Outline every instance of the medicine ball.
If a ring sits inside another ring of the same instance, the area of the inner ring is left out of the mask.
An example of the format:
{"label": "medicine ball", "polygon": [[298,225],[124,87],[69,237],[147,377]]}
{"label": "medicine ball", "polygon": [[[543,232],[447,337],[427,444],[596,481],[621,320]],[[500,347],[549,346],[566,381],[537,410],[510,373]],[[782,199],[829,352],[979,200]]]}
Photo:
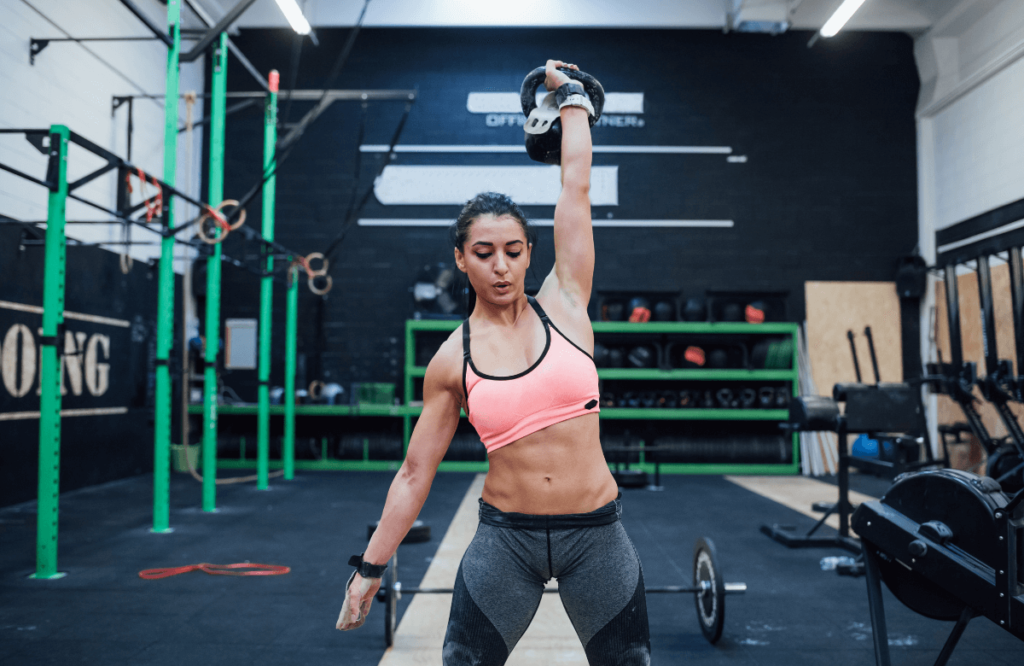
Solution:
{"label": "medicine ball", "polygon": [[640,297],[636,297],[629,300],[626,310],[628,313],[628,321],[636,323],[645,323],[650,321],[652,313],[650,303],[646,298]]}
{"label": "medicine ball", "polygon": [[608,366],[609,358],[609,349],[602,344],[596,343],[594,349],[593,358],[596,366],[600,368]]}
{"label": "medicine ball", "polygon": [[727,303],[722,307],[721,316],[721,320],[725,322],[738,322],[743,321],[743,309],[739,304],[733,303]]}
{"label": "medicine ball", "polygon": [[623,321],[625,318],[625,310],[621,301],[607,301],[601,305],[601,316],[603,321]]}
{"label": "medicine ball", "polygon": [[683,320],[693,322],[701,322],[706,320],[707,316],[706,306],[703,299],[692,297],[687,300],[682,313]]}
{"label": "medicine ball", "polygon": [[629,364],[633,367],[638,368],[652,368],[656,365],[657,357],[655,350],[650,345],[642,345],[632,348],[628,355]]}
{"label": "medicine ball", "polygon": [[728,353],[723,349],[719,348],[711,351],[707,356],[707,367],[715,369],[723,369],[728,367]]}
{"label": "medicine ball", "polygon": [[611,348],[608,352],[608,367],[613,368],[620,368],[624,367],[625,361],[625,356],[621,348]]}
{"label": "medicine ball", "polygon": [[681,358],[677,359],[676,367],[685,368],[695,368],[704,367],[706,363],[705,351],[700,346],[691,345],[686,347],[682,351]]}
{"label": "medicine ball", "polygon": [[766,306],[764,302],[759,300],[751,303],[746,306],[744,313],[746,322],[753,324],[759,324],[764,323],[766,316]]}
{"label": "medicine ball", "polygon": [[655,304],[653,315],[653,319],[656,321],[675,321],[675,309],[672,303],[665,301],[660,301]]}

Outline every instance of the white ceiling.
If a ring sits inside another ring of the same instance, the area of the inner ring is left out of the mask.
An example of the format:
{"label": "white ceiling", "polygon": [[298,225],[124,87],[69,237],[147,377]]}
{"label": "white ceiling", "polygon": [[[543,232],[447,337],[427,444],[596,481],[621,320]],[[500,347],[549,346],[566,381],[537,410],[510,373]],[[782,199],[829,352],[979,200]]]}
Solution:
{"label": "white ceiling", "polygon": [[[733,24],[744,21],[790,22],[790,29],[819,29],[843,0],[370,0],[364,26],[411,27],[551,26],[566,27],[621,27],[722,29],[727,25],[729,12],[734,14]],[[985,1],[981,0],[867,0],[846,27],[851,30],[884,30],[923,33],[957,5]],[[364,0],[298,0],[313,28],[353,26],[363,8]],[[257,0],[235,25],[239,28],[288,27],[274,0]],[[214,15],[220,17],[237,0],[197,0]]]}

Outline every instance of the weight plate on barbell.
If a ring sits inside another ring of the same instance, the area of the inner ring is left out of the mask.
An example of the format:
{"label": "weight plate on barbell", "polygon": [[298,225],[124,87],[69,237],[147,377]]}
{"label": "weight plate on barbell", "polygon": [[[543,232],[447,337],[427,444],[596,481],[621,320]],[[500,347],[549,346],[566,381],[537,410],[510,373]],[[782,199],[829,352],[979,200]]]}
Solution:
{"label": "weight plate on barbell", "polygon": [[[415,520],[413,524],[401,543],[406,544],[421,543],[431,541],[431,529],[429,525],[420,520]],[[380,521],[375,521],[367,524],[367,539],[371,538]]]}
{"label": "weight plate on barbell", "polygon": [[716,550],[712,541],[706,537],[697,539],[694,551],[694,587],[705,589],[695,594],[695,601],[699,624],[703,633],[708,641],[713,644],[717,642],[721,636],[724,625],[725,603],[725,588],[720,566],[718,562]]}
{"label": "weight plate on barbell", "polygon": [[397,568],[397,552],[391,559],[381,582],[381,589],[385,591],[383,602],[385,625],[384,633],[386,646],[391,647],[394,642],[394,638],[397,622],[397,596],[396,591],[398,579]]}

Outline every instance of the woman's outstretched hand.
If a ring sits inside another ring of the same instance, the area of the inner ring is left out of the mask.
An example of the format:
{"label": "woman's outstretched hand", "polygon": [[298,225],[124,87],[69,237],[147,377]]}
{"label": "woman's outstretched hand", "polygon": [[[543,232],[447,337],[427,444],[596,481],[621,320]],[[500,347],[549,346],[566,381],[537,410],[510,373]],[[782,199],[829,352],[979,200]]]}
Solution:
{"label": "woman's outstretched hand", "polygon": [[375,595],[381,583],[381,578],[364,578],[357,572],[346,590],[345,599],[336,625],[337,629],[344,631],[361,627],[365,621]]}
{"label": "woman's outstretched hand", "polygon": [[548,60],[546,64],[546,77],[544,83],[545,87],[549,92],[557,89],[562,85],[573,80],[568,76],[557,68],[566,68],[579,71],[578,65],[566,63],[560,60]]}

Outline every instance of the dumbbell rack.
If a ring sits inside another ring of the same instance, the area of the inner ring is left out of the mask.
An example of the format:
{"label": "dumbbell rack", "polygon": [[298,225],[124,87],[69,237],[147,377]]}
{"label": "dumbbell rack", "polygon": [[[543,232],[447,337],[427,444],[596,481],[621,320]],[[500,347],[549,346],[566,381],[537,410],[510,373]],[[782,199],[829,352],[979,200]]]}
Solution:
{"label": "dumbbell rack", "polygon": [[[788,369],[757,370],[737,369],[665,369],[600,368],[597,373],[602,380],[618,380],[712,382],[745,382],[776,381],[791,382],[795,396],[798,389],[798,373],[796,357],[798,324],[792,323],[772,323],[756,324],[725,322],[716,323],[694,322],[594,322],[593,327],[597,341],[601,342],[602,334],[627,334],[639,339],[649,335],[653,341],[666,335],[755,335],[792,336],[793,361]],[[762,421],[784,423],[789,419],[788,409],[656,408],[605,408],[599,413],[602,419],[641,420]],[[404,418],[405,448],[411,434],[413,421],[422,409],[412,404],[415,393],[415,382],[425,376],[426,367],[416,365],[416,335],[422,332],[451,332],[462,322],[447,320],[407,320],[406,325],[406,362],[404,376],[404,404],[409,413]],[[799,471],[798,436],[792,436],[792,462],[783,464],[761,463],[660,463],[661,473],[701,474],[794,474]],[[443,461],[439,469],[454,471],[487,471],[487,461]],[[641,443],[639,463],[630,466],[653,474],[655,465],[646,461]]]}

